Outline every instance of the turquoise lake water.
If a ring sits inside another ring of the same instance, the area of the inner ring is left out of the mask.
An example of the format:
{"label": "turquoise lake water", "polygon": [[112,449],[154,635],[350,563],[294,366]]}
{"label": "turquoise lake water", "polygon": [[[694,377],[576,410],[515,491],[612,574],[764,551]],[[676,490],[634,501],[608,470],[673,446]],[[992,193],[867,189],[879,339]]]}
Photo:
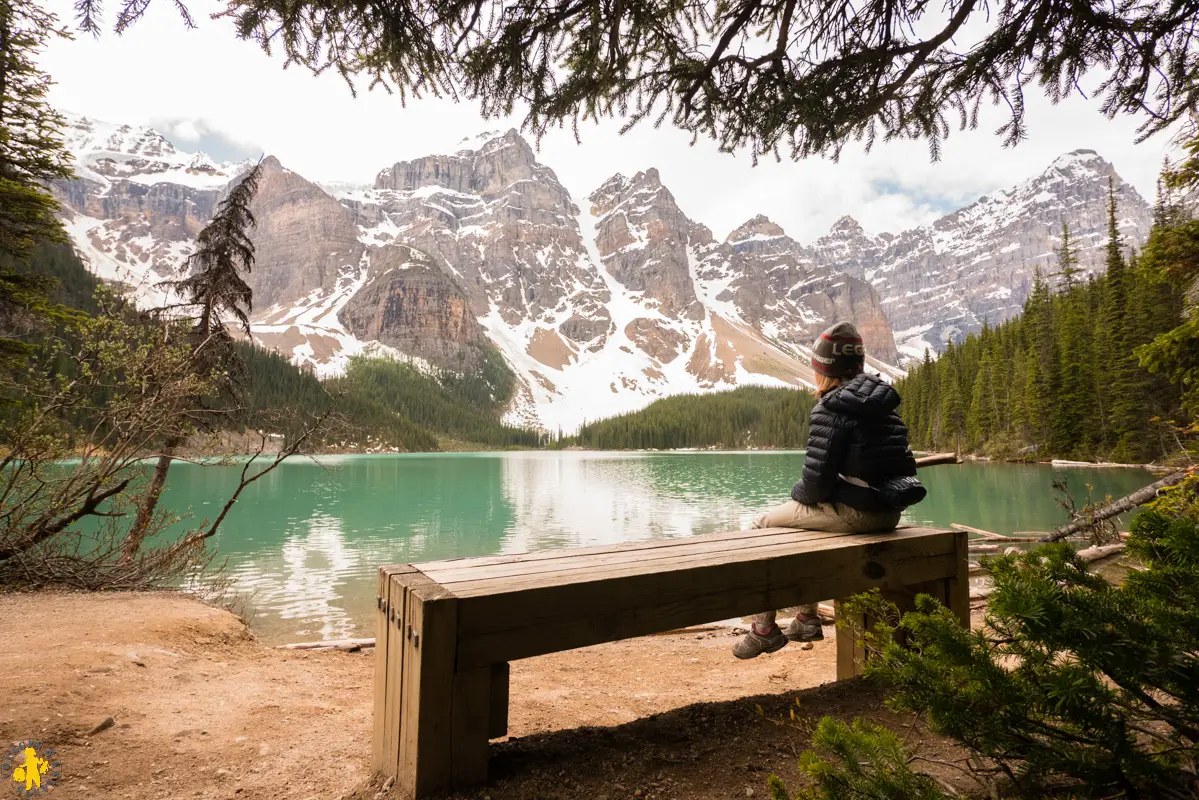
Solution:
{"label": "turquoise lake water", "polygon": [[[802,452],[742,452],[653,453],[557,452],[344,456],[291,460],[247,489],[213,542],[238,592],[245,596],[252,627],[268,642],[373,635],[375,576],[378,565],[688,535],[747,527],[759,511],[785,500],[803,465]],[[974,463],[927,468],[920,472],[930,496],[906,513],[908,522],[944,526],[954,522],[996,532],[1045,531],[1066,520],[1055,504],[1050,481],[1064,473],[1076,497],[1084,498],[1091,483],[1095,496],[1121,496],[1154,480],[1150,472],[1137,469],[1058,469],[1042,465]],[[239,467],[174,466],[163,498],[170,507],[199,517],[214,516],[236,483]]]}

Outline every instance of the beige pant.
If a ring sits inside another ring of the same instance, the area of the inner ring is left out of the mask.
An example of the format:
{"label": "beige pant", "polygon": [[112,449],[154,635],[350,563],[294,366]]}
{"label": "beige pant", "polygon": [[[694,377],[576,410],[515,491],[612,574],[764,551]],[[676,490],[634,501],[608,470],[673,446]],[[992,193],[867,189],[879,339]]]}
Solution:
{"label": "beige pant", "polygon": [[[901,514],[898,510],[878,512],[865,512],[842,504],[822,503],[816,506],[803,505],[793,500],[789,501],[759,516],[754,523],[754,528],[769,528],[780,527],[849,534],[877,533],[891,531],[897,527]],[[778,612],[770,611],[754,616],[754,623],[761,630],[769,629],[775,622]],[[797,607],[800,616],[811,617],[817,614],[817,603]]]}

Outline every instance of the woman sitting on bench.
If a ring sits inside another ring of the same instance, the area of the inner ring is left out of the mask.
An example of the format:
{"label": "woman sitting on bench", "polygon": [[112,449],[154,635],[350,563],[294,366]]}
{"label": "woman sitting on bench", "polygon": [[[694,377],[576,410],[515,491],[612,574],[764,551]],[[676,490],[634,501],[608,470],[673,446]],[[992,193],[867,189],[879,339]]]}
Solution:
{"label": "woman sitting on bench", "polygon": [[[849,534],[889,532],[897,527],[903,507],[923,499],[924,490],[915,479],[916,464],[908,442],[906,427],[896,411],[901,399],[893,387],[878,376],[864,374],[865,347],[854,325],[842,321],[823,332],[813,347],[812,366],[816,376],[818,402],[812,410],[802,479],[792,488],[791,500],[757,517],[755,528],[781,527]],[[751,631],[734,646],[734,655],[742,660],[778,651],[790,641],[812,641],[824,638],[815,603],[803,607],[785,632],[777,626],[775,610],[755,616]]]}

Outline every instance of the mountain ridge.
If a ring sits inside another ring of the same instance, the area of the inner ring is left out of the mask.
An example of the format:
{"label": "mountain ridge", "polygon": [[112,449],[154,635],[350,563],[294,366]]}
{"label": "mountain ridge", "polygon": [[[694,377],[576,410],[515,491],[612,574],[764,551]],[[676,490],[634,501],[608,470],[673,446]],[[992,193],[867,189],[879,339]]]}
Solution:
{"label": "mountain ridge", "polygon": [[[325,376],[339,375],[354,354],[385,354],[443,369],[470,370],[487,343],[495,344],[518,375],[519,387],[508,421],[570,431],[584,420],[639,409],[658,397],[751,384],[804,386],[812,383],[807,346],[832,320],[851,319],[863,331],[875,370],[899,376],[898,363],[1016,310],[1034,268],[1051,265],[1054,223],[1031,217],[1068,213],[1079,222],[1084,267],[1094,268],[1106,176],[1116,171],[1091,150],[1064,154],[1040,174],[917,229],[872,235],[848,215],[810,245],[794,240],[765,214],[755,213],[721,239],[685,214],[653,166],[629,176],[614,174],[583,199],[572,194],[515,129],[492,135],[464,139],[455,152],[395,162],[381,169],[370,186],[310,182],[269,155],[254,209],[257,214],[254,331],[256,340]],[[80,165],[78,179],[57,186],[69,232],[95,274],[124,284],[149,303],[157,281],[173,274],[229,181],[244,167],[182,152],[154,130],[73,118],[68,135]],[[1132,206],[1121,222],[1134,243],[1147,234],[1148,206],[1122,180],[1116,186]]]}

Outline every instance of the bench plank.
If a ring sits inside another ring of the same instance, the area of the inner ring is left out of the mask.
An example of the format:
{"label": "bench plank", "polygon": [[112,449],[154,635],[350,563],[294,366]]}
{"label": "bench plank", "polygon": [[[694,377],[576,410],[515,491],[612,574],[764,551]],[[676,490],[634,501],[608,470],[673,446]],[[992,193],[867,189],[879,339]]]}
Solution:
{"label": "bench plank", "polygon": [[791,529],[775,529],[761,532],[758,536],[733,539],[711,539],[696,537],[697,541],[687,543],[683,546],[625,550],[587,554],[567,558],[515,562],[477,567],[462,567],[451,569],[430,569],[424,565],[419,565],[421,571],[437,582],[453,590],[462,584],[478,581],[519,576],[536,576],[606,567],[619,564],[638,564],[650,568],[650,564],[667,559],[688,558],[710,553],[728,553],[733,559],[741,557],[739,551],[773,545],[791,545],[801,549],[813,546],[815,542],[830,539],[844,539],[855,534],[798,531]]}
{"label": "bench plank", "polygon": [[875,587],[902,586],[947,578],[958,568],[953,534],[836,547],[818,555],[812,552],[764,552],[753,560],[737,563],[717,562],[699,566],[674,565],[646,573],[595,575],[593,581],[516,588],[494,594],[459,597],[459,668],[511,660],[654,633],[679,627],[854,594]]}
{"label": "bench plank", "polygon": [[937,553],[952,552],[952,540],[949,534],[896,536],[892,533],[878,534],[818,536],[806,537],[801,534],[773,541],[768,540],[754,544],[755,540],[746,540],[744,546],[729,550],[706,551],[672,550],[669,556],[618,561],[609,565],[603,562],[582,564],[576,567],[572,561],[558,561],[559,568],[551,572],[458,582],[451,584],[454,594],[461,598],[489,596],[525,589],[552,588],[577,583],[590,585],[605,579],[646,575],[718,565],[729,566],[734,564],[758,562],[785,555],[794,556],[806,555],[817,561],[824,557],[823,553],[854,547],[874,546],[885,549],[906,541],[925,541]]}
{"label": "bench plank", "polygon": [[418,565],[423,569],[433,570],[463,566],[483,566],[539,560],[551,560],[595,553],[612,552],[684,545],[696,539],[734,539],[758,536],[765,532],[794,532],[795,529],[780,528],[764,529],[750,529],[712,533],[647,539],[613,544],[548,549],[479,557],[460,557],[423,562]]}

